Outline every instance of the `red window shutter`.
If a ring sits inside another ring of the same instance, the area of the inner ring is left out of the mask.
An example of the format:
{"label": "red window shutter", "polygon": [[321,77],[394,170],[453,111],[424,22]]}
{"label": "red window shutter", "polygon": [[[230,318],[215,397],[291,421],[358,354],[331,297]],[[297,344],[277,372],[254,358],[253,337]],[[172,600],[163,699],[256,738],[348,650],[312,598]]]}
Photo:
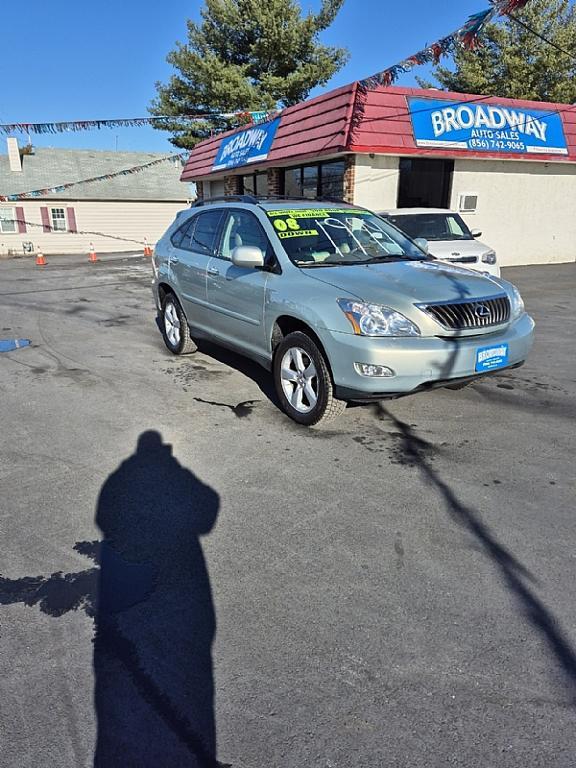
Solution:
{"label": "red window shutter", "polygon": [[40,207],[43,230],[44,233],[51,232],[50,218],[48,208],[46,207]]}
{"label": "red window shutter", "polygon": [[75,211],[73,207],[68,207],[67,209],[68,231],[72,233],[77,233],[77,228],[75,215]]}
{"label": "red window shutter", "polygon": [[24,209],[21,207],[16,207],[16,218],[18,225],[18,233],[26,233],[27,229],[26,228]]}

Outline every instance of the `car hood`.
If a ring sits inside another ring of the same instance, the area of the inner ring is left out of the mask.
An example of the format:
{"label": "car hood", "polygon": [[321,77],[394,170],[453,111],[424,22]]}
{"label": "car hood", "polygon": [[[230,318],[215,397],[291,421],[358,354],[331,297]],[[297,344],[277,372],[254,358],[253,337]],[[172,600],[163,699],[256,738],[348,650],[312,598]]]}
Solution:
{"label": "car hood", "polygon": [[408,305],[419,303],[445,302],[478,299],[506,293],[499,280],[471,270],[437,261],[399,261],[379,264],[315,268],[301,271],[311,278],[326,283],[341,291],[343,299],[348,294],[366,302],[384,304],[400,311]]}
{"label": "car hood", "polygon": [[428,241],[429,254],[441,259],[450,258],[455,258],[469,256],[475,256],[479,257],[483,254],[491,250],[489,247],[477,240],[448,240],[444,241]]}

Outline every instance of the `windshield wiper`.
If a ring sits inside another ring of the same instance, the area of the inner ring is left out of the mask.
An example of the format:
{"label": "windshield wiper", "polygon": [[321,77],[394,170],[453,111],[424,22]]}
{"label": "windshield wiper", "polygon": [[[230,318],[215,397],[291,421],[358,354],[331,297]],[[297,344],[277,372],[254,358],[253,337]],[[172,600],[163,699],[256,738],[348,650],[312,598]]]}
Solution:
{"label": "windshield wiper", "polygon": [[368,260],[362,263],[369,264],[389,261],[404,260],[414,260],[406,254],[383,254],[381,255],[372,257]]}
{"label": "windshield wiper", "polygon": [[355,260],[353,261],[345,261],[331,262],[327,261],[319,262],[296,262],[296,265],[301,268],[333,267],[339,266],[362,265],[369,263],[361,261]]}

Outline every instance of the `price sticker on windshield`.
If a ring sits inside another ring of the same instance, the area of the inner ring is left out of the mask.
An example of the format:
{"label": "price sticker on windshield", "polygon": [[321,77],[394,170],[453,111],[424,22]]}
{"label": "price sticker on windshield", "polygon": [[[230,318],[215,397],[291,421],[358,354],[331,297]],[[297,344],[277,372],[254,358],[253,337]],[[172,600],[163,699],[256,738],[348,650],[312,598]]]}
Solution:
{"label": "price sticker on windshield", "polygon": [[315,229],[309,229],[305,230],[300,229],[296,230],[289,231],[283,231],[278,233],[278,237],[282,239],[289,238],[298,237],[302,237],[317,236],[319,232]]}

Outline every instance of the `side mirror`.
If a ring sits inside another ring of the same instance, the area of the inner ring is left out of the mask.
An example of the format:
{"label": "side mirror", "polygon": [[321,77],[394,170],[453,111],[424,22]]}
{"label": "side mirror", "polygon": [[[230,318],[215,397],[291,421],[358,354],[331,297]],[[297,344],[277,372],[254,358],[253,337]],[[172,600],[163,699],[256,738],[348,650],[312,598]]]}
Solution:
{"label": "side mirror", "polygon": [[471,233],[472,237],[475,238],[479,238],[482,234],[483,233],[479,230],[472,230]]}
{"label": "side mirror", "polygon": [[428,241],[424,238],[414,238],[414,243],[422,250],[427,254],[429,253],[429,245]]}
{"label": "side mirror", "polygon": [[261,249],[255,246],[237,246],[232,252],[231,258],[234,265],[238,267],[247,268],[256,268],[264,266],[264,255]]}

